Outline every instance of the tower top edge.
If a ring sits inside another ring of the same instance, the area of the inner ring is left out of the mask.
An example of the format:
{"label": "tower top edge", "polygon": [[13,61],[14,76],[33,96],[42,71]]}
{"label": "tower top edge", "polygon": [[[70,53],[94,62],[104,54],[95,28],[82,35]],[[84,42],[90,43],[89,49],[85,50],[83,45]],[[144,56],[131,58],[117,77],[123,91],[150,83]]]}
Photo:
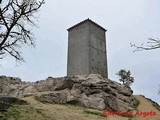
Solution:
{"label": "tower top edge", "polygon": [[82,24],[88,22],[90,22],[100,28],[106,32],[107,30],[95,22],[88,18],[89,19],[86,19],[82,21],[77,24],[76,24],[73,26],[67,29],[69,31],[76,27],[77,27]]}

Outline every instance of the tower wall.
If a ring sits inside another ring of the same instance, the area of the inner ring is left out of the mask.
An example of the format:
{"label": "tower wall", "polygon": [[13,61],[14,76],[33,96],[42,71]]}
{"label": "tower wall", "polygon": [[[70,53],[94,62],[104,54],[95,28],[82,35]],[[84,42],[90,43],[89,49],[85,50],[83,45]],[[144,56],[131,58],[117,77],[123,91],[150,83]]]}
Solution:
{"label": "tower wall", "polygon": [[82,24],[78,26],[73,29],[70,30],[68,36],[68,55],[67,72],[67,76],[77,75],[84,74],[89,74],[89,48],[88,46],[89,42],[88,44],[89,37],[88,32],[89,34],[89,26],[85,24]]}
{"label": "tower wall", "polygon": [[68,29],[68,55],[67,72],[67,76],[79,75],[84,74],[93,74],[91,73],[97,74],[101,74],[103,77],[108,78],[107,65],[106,48],[105,29],[100,26],[92,21],[88,19]]}
{"label": "tower wall", "polygon": [[108,78],[107,66],[106,47],[105,30],[102,29],[98,26],[92,23],[90,23],[89,32],[89,37],[90,35],[89,40],[89,73],[93,73],[97,74],[97,73],[106,78]]}

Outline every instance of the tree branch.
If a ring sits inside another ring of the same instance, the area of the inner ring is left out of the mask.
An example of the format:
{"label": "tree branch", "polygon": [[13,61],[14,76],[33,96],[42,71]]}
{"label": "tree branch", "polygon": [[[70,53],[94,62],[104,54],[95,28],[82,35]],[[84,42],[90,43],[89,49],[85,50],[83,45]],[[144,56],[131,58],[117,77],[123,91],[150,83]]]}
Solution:
{"label": "tree branch", "polygon": [[26,44],[29,46],[35,46],[35,43],[34,38],[32,33],[28,27],[29,25],[35,27],[36,27],[36,24],[34,23],[34,19],[31,18],[35,18],[35,13],[38,12],[38,11],[44,3],[44,0],[4,0],[6,1],[1,4],[5,3],[3,8],[0,8],[0,29],[3,29],[3,32],[0,33],[0,58],[3,58],[2,54],[3,55],[4,55],[8,53],[17,60],[22,61],[23,61],[23,59],[20,53],[19,48],[21,48],[21,46]]}
{"label": "tree branch", "polygon": [[148,38],[147,44],[144,46],[143,42],[140,46],[138,46],[135,44],[130,43],[131,47],[134,47],[135,49],[133,52],[145,50],[151,50],[160,48],[160,40],[157,38],[158,39]]}

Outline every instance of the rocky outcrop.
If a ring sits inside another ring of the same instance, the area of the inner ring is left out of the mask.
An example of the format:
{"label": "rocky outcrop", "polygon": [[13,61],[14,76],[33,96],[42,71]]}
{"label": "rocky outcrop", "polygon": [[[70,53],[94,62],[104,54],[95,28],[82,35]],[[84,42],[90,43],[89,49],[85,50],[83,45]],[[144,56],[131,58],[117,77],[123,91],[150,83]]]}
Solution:
{"label": "rocky outcrop", "polygon": [[[50,102],[59,103],[66,103],[77,104],[85,107],[98,109],[102,110],[105,109],[115,111],[126,111],[133,108],[135,106],[135,102],[133,97],[132,94],[133,93],[129,86],[121,85],[121,84],[111,80],[103,78],[99,75],[95,74],[90,74],[92,75],[75,76],[71,77],[55,78],[50,77],[45,80],[38,81],[34,83],[29,83],[23,82],[22,83],[20,79],[14,80],[16,81],[12,80],[15,78],[10,78],[3,76],[0,77],[0,92],[0,96],[24,96],[36,94],[38,92],[50,91],[50,93],[41,95],[42,98]],[[1,84],[2,82],[3,84],[2,86]]]}
{"label": "rocky outcrop", "polygon": [[[28,87],[32,85],[32,83],[26,82],[22,82],[20,78],[16,77],[12,77],[0,76],[0,98],[2,95],[2,97],[4,96],[17,97],[27,91],[26,89],[28,89]],[[33,90],[31,90],[31,93],[33,93]],[[27,93],[29,93],[28,91]]]}
{"label": "rocky outcrop", "polygon": [[43,94],[41,97],[46,100],[50,102],[59,103],[71,103],[80,105],[86,107],[98,109],[102,110],[105,109],[115,111],[126,111],[133,108],[135,104],[134,99],[132,95],[133,92],[132,91],[129,87],[122,85],[118,83],[117,82],[102,78],[100,75],[90,75],[88,76],[79,76],[69,77],[64,80],[61,85],[56,87],[54,92],[47,94]]}

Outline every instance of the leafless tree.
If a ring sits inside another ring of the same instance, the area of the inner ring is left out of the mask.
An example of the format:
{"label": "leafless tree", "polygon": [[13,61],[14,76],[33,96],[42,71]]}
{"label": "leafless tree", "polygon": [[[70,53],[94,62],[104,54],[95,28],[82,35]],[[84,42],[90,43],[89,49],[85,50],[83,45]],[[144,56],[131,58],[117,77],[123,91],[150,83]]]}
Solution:
{"label": "leafless tree", "polygon": [[37,18],[35,15],[44,3],[44,0],[0,0],[0,59],[2,59],[5,57],[3,56],[9,55],[13,57],[18,61],[24,61],[24,60],[21,54],[20,48],[25,45],[32,47],[36,46],[35,45],[35,40],[31,29],[29,28],[32,27],[36,27],[35,20],[37,20]]}
{"label": "leafless tree", "polygon": [[[138,46],[134,44],[131,44],[131,47],[135,47],[134,53],[136,51],[149,50],[151,50],[160,48],[160,39],[158,38],[156,39],[152,38],[148,38],[147,45],[144,46],[144,44],[141,44],[141,46]],[[160,84],[159,86],[158,95],[160,95]]]}
{"label": "leafless tree", "polygon": [[143,43],[139,46],[136,45],[131,43],[131,47],[135,47],[134,53],[136,51],[149,50],[151,50],[160,48],[160,39],[158,38],[156,39],[152,38],[148,38],[148,40],[145,46]]}

